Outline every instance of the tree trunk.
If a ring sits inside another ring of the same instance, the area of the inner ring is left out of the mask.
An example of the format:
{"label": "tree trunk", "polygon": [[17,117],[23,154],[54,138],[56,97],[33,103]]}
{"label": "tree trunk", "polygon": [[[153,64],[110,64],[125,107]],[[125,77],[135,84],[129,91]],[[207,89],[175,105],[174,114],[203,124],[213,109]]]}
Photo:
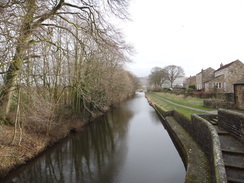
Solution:
{"label": "tree trunk", "polygon": [[3,90],[1,91],[0,96],[1,102],[0,100],[0,105],[2,109],[1,114],[2,119],[5,121],[8,116],[10,109],[11,100],[13,95],[13,93],[16,87],[17,77],[18,79],[19,72],[23,64],[23,59],[21,55],[22,55],[24,50],[21,48],[19,46],[16,50],[16,53],[12,63],[11,63],[5,77]]}
{"label": "tree trunk", "polygon": [[6,75],[4,79],[4,84],[3,89],[0,94],[0,100],[1,114],[0,114],[4,122],[7,118],[10,110],[10,106],[13,94],[16,87],[16,83],[19,75],[19,73],[22,68],[24,58],[28,49],[29,44],[29,40],[33,30],[31,26],[31,22],[32,23],[35,10],[35,0],[27,0],[26,3],[27,10],[28,10],[23,18],[20,28],[20,30],[19,35],[17,39],[16,50],[15,55],[7,71]]}
{"label": "tree trunk", "polygon": [[[22,126],[20,120],[20,102],[21,104],[20,93],[21,93],[20,88],[16,89],[18,90],[18,98],[16,111],[15,118],[14,127],[15,125],[14,130],[14,134],[11,144],[14,145],[15,143],[15,142],[17,135],[17,131],[19,131],[19,137],[18,144],[19,146],[22,140]],[[18,130],[17,128],[18,126]]]}

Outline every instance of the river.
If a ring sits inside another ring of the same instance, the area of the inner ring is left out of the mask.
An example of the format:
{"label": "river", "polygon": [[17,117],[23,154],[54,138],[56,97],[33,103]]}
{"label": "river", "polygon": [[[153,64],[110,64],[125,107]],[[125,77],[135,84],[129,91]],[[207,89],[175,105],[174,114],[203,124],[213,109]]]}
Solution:
{"label": "river", "polygon": [[184,182],[185,170],[182,161],[167,132],[164,128],[157,114],[154,110],[148,103],[143,93],[137,93],[133,98],[126,101],[113,110],[96,120],[82,131],[77,133],[72,134],[67,138],[58,143],[27,164],[19,168],[8,176],[4,183],[12,182],[25,183],[180,183]]}

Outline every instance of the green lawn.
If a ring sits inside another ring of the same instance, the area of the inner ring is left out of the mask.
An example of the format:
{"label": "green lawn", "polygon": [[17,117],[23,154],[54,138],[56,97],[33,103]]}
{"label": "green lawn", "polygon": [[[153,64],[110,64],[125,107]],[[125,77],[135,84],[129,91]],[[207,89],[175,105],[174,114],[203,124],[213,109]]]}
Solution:
{"label": "green lawn", "polygon": [[167,93],[160,93],[150,92],[146,94],[150,99],[158,105],[165,111],[176,110],[180,112],[189,119],[191,119],[191,115],[194,114],[201,114],[205,112],[201,112],[193,110],[188,109],[171,104],[160,99],[155,96],[159,96],[169,100],[175,103],[199,109],[202,109],[210,111],[214,109],[211,109],[203,107],[203,100],[205,99],[201,99],[192,97],[188,97],[184,98],[183,96],[179,96]]}
{"label": "green lawn", "polygon": [[156,92],[150,92],[150,94],[152,94],[162,97],[175,103],[191,107],[199,109],[201,109],[209,111],[214,110],[214,109],[204,107],[203,104],[204,99],[200,98],[192,97],[190,96],[186,97],[183,95],[177,95],[168,93]]}

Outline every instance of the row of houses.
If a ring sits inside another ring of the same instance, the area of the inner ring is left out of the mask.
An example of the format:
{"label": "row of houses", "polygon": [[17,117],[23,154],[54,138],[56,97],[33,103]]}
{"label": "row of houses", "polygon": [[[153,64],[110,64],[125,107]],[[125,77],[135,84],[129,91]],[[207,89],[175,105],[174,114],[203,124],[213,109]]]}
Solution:
{"label": "row of houses", "polygon": [[195,85],[197,90],[201,90],[207,92],[213,92],[230,93],[234,93],[234,84],[240,82],[244,76],[244,65],[241,61],[237,60],[232,62],[225,65],[221,63],[219,68],[216,70],[210,67],[204,70],[203,68],[198,74],[197,74],[188,78],[185,80],[185,85],[187,89],[190,85]]}

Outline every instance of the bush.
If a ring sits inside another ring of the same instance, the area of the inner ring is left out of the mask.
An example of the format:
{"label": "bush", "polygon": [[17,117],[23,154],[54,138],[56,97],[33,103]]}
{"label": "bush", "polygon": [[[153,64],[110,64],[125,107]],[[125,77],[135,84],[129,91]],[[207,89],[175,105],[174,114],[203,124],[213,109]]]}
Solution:
{"label": "bush", "polygon": [[213,93],[201,91],[197,90],[199,91],[195,90],[188,90],[186,94],[184,95],[189,96],[201,98],[216,98],[216,93],[213,92]]}
{"label": "bush", "polygon": [[196,88],[197,87],[193,84],[194,85],[189,85],[189,87],[187,88],[195,90]]}
{"label": "bush", "polygon": [[56,109],[56,104],[55,104],[46,97],[40,94],[34,89],[29,89],[26,93],[25,99],[26,101],[22,103],[22,108],[21,117],[25,127],[26,128],[30,130],[42,133],[47,133],[54,124],[56,122],[54,122],[56,117],[55,113]]}
{"label": "bush", "polygon": [[209,92],[204,92],[202,96],[202,98],[216,98],[216,94],[214,91],[213,93]]}
{"label": "bush", "polygon": [[203,91],[199,91],[194,93],[194,97],[202,98],[204,93]]}
{"label": "bush", "polygon": [[172,88],[166,87],[164,89],[163,87],[163,92],[167,92],[172,91]]}

